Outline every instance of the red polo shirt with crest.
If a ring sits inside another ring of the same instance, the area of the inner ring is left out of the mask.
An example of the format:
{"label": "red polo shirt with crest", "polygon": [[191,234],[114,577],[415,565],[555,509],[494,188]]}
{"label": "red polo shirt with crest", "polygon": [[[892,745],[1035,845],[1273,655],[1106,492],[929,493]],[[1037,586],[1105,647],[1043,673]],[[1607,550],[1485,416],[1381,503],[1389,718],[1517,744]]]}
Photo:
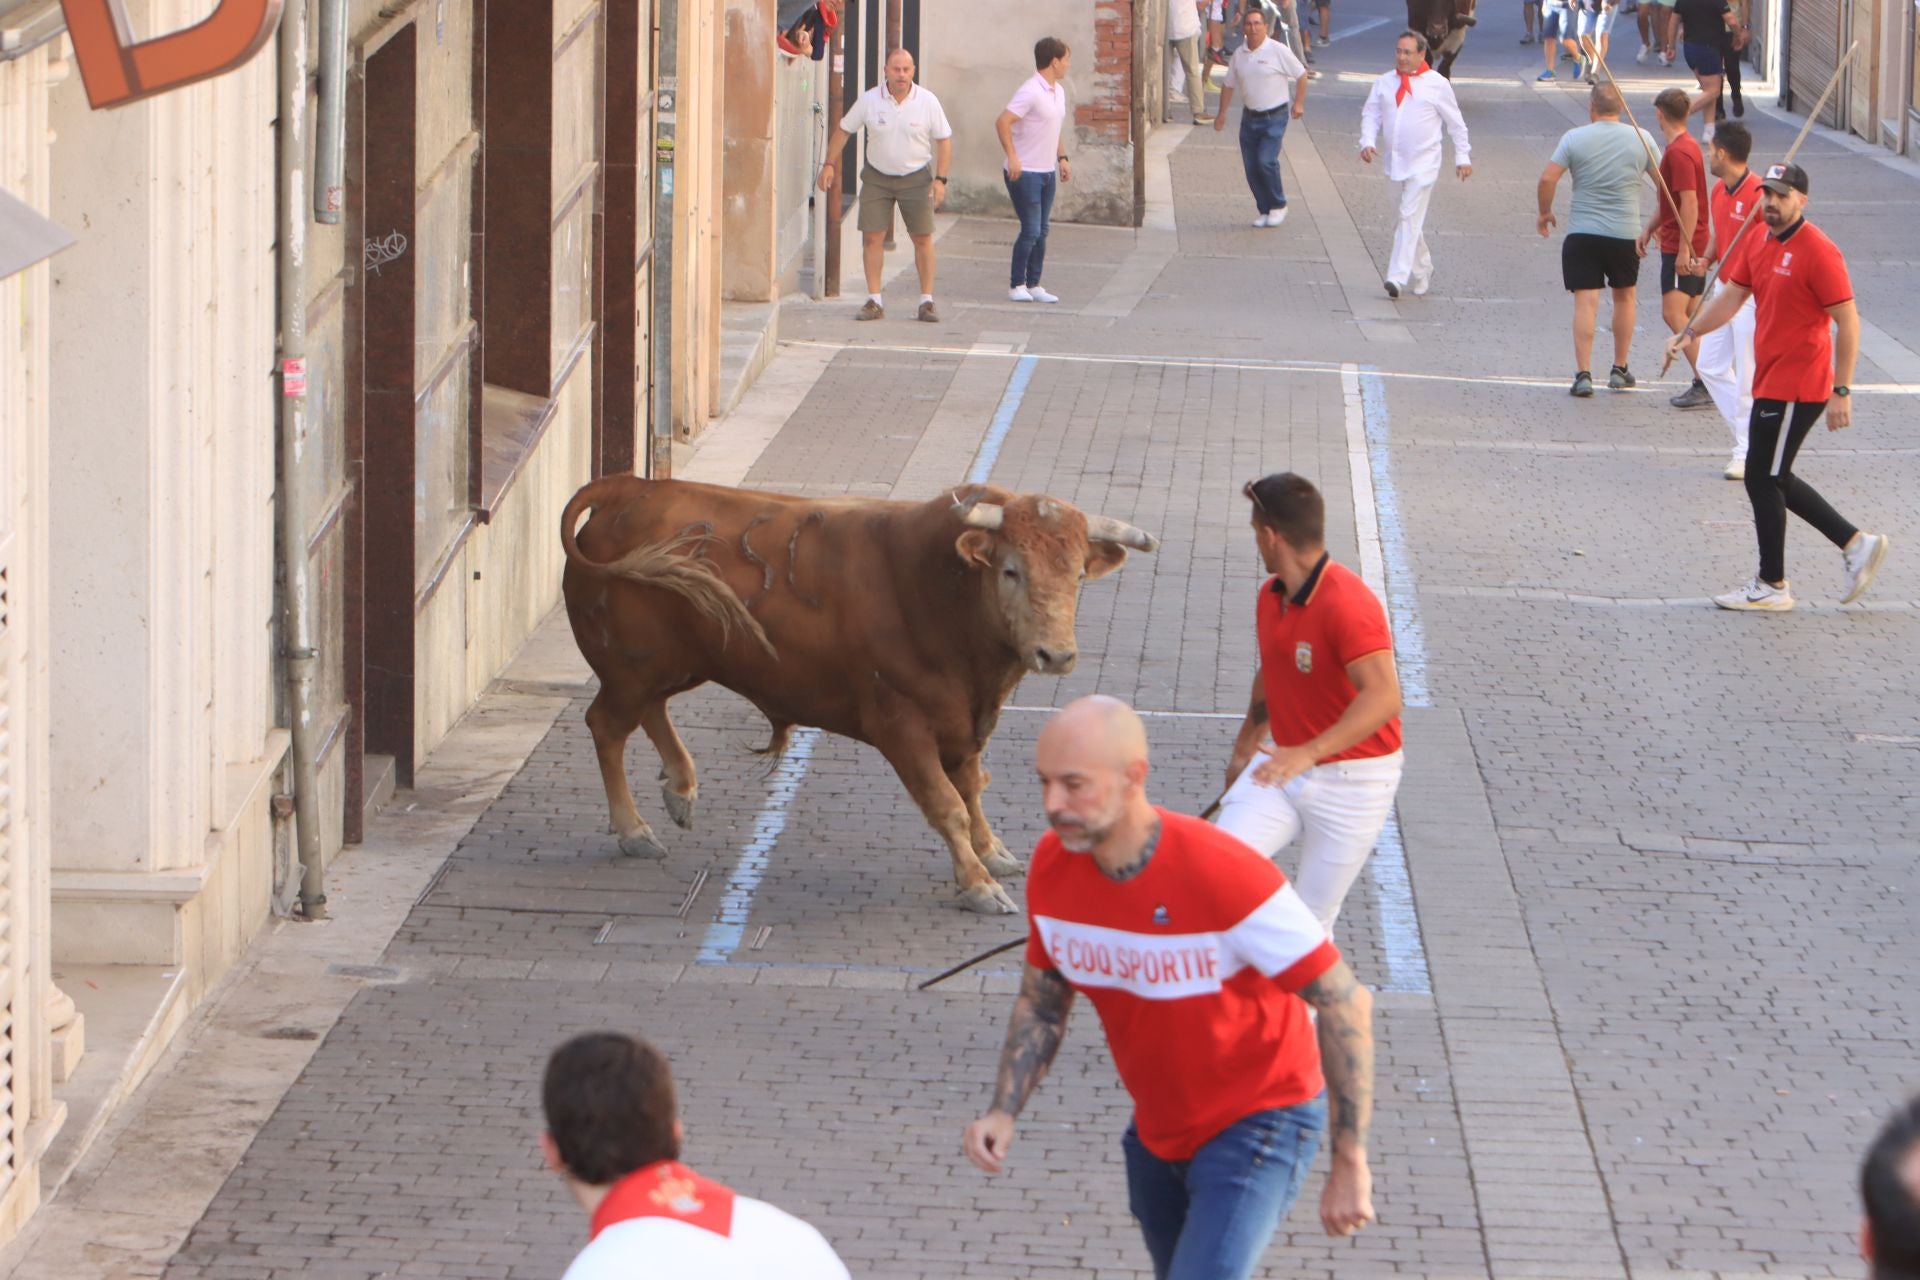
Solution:
{"label": "red polo shirt with crest", "polygon": [[1751,291],[1756,304],[1754,397],[1793,403],[1822,403],[1831,398],[1833,385],[1832,319],[1826,310],[1855,297],[1841,251],[1816,227],[1802,219],[1779,234],[1769,233],[1741,250],[1723,270],[1723,279]]}
{"label": "red polo shirt with crest", "polygon": [[[1358,659],[1393,647],[1384,606],[1360,577],[1324,555],[1299,591],[1290,598],[1277,574],[1261,586],[1257,607],[1257,637],[1272,738],[1281,747],[1301,746],[1337,723],[1357,694],[1346,668]],[[1395,717],[1364,741],[1319,763],[1389,755],[1402,749],[1400,718]]]}

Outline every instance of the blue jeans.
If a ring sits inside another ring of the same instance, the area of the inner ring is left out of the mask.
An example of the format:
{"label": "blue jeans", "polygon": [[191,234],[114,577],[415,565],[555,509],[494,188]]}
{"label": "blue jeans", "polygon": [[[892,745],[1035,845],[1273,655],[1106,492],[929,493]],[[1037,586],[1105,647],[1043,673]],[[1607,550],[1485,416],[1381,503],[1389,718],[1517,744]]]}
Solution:
{"label": "blue jeans", "polygon": [[1157,1280],[1245,1280],[1252,1275],[1282,1219],[1296,1197],[1318,1149],[1327,1122],[1325,1094],[1297,1106],[1253,1113],[1210,1139],[1188,1162],[1163,1161],[1145,1148],[1131,1124],[1123,1137],[1131,1210],[1141,1228]]}
{"label": "blue jeans", "polygon": [[1057,189],[1057,176],[1055,171],[1040,173],[1024,171],[1017,180],[1002,174],[1020,224],[1020,232],[1013,245],[1010,279],[1011,287],[1034,286],[1040,284],[1050,223],[1050,215]]}
{"label": "blue jeans", "polygon": [[1278,160],[1289,117],[1289,107],[1284,104],[1271,113],[1259,116],[1243,111],[1239,134],[1239,142],[1246,178],[1260,214],[1265,215],[1287,206]]}

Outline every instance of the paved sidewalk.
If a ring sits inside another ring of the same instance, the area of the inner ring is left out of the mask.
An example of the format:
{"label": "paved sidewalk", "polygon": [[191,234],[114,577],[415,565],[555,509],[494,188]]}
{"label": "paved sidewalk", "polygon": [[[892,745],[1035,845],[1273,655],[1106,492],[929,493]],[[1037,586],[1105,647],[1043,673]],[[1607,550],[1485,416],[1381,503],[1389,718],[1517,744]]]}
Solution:
{"label": "paved sidewalk", "polygon": [[[1897,547],[1866,608],[1836,608],[1836,555],[1796,528],[1789,563],[1808,606],[1783,618],[1723,615],[1704,600],[1751,571],[1744,493],[1719,478],[1725,426],[1666,406],[1668,386],[1574,402],[1556,246],[1532,235],[1533,181],[1584,90],[1532,85],[1512,17],[1484,12],[1458,70],[1477,172],[1435,194],[1433,295],[1391,303],[1378,288],[1392,227],[1389,186],[1354,155],[1359,105],[1401,19],[1383,0],[1352,0],[1335,31],[1382,21],[1322,53],[1306,116],[1286,137],[1287,224],[1254,231],[1231,131],[1159,135],[1167,170],[1147,229],[1056,227],[1046,274],[1057,308],[1004,301],[1011,223],[961,219],[940,239],[943,325],[851,322],[857,301],[788,304],[783,354],[693,461],[694,477],[816,494],[927,496],[979,465],[1008,487],[1043,490],[1160,533],[1164,545],[1083,591],[1076,673],[1022,684],[993,744],[989,812],[1012,848],[1040,834],[1028,759],[1046,707],[1098,689],[1149,709],[1158,798],[1195,811],[1213,797],[1253,661],[1249,603],[1258,580],[1239,483],[1288,466],[1321,480],[1334,556],[1382,572],[1408,692],[1408,771],[1396,823],[1341,919],[1339,944],[1381,996],[1375,1226],[1352,1241],[1319,1235],[1309,1186],[1266,1262],[1271,1276],[1707,1280],[1855,1276],[1853,1167],[1879,1115],[1915,1086],[1920,742],[1920,531],[1908,528],[1920,474],[1910,362],[1920,306],[1893,282],[1913,243],[1913,175],[1818,134],[1801,153],[1816,182],[1815,216],[1850,254],[1877,345],[1853,430],[1810,442],[1801,469],[1862,523],[1892,527]],[[1023,1123],[1007,1177],[984,1179],[958,1156],[959,1131],[987,1099],[1017,968],[1004,958],[926,994],[916,980],[1014,935],[1018,924],[956,911],[945,857],[876,752],[828,737],[770,779],[749,753],[766,728],[739,698],[705,687],[674,703],[703,779],[697,830],[666,826],[650,784],[639,795],[672,847],[664,864],[615,858],[582,711],[592,692],[557,619],[482,713],[513,715],[511,767],[492,781],[476,768],[437,836],[409,860],[361,977],[312,988],[325,938],[283,965],[279,1000],[352,997],[324,1040],[270,1062],[210,1030],[145,1086],[146,1115],[87,1162],[13,1275],[202,1277],[557,1276],[584,1235],[578,1214],[537,1158],[537,1075],[553,1042],[590,1026],[634,1027],[663,1045],[681,1077],[691,1164],[816,1221],[861,1276],[1132,1279],[1150,1274],[1126,1208],[1117,1140],[1127,1106],[1086,1012]],[[108,1214],[163,1185],[175,1134],[232,1079],[254,1077],[229,1126],[136,1232]],[[331,1006],[237,1018],[259,981],[243,975],[209,1027],[326,1026]],[[1644,288],[1635,367],[1657,369],[1656,302]],[[1796,125],[1754,108],[1759,153],[1786,146]],[[651,749],[635,741],[631,776],[653,779]],[[889,311],[910,316],[910,283],[897,283]],[[1661,82],[1632,77],[1637,112]],[[393,854],[353,853],[353,875]]]}

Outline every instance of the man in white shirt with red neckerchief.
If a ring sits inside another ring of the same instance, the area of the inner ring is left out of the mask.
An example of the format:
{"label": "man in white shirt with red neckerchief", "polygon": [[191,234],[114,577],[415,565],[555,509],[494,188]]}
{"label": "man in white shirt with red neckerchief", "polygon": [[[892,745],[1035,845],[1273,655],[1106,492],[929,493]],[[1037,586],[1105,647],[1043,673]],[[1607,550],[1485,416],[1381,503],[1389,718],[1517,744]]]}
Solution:
{"label": "man in white shirt with red neckerchief", "polygon": [[1077,700],[1046,723],[1035,754],[1050,831],[1035,850],[1028,881],[1029,936],[1021,990],[1015,1002],[990,1110],[967,1128],[962,1149],[985,1172],[1003,1172],[1018,1115],[1058,1052],[1075,994],[1085,993],[1098,1013],[1134,1115],[1123,1139],[1131,1206],[1160,1280],[1242,1280],[1251,1275],[1304,1179],[1324,1132],[1331,1132],[1332,1166],[1320,1203],[1322,1226],[1332,1236],[1350,1236],[1374,1218],[1367,1155],[1373,1085],[1371,999],[1283,875],[1268,861],[1204,822],[1157,807],[1147,799],[1148,747],[1139,716],[1118,700],[1098,695]]}
{"label": "man in white shirt with red neckerchief", "polygon": [[1259,659],[1249,709],[1234,745],[1217,822],[1222,829],[1271,859],[1299,836],[1300,858],[1293,878],[1302,899],[1330,932],[1348,891],[1371,853],[1394,803],[1402,771],[1401,696],[1386,611],[1364,580],[1330,558],[1324,547],[1324,500],[1310,481],[1292,473],[1278,473],[1247,484],[1242,493],[1252,501],[1252,528],[1268,576],[1255,602]]}
{"label": "man in white shirt with red neckerchief", "polygon": [[556,1049],[547,1065],[542,1089],[547,1128],[541,1139],[547,1164],[560,1174],[591,1222],[591,1239],[564,1274],[566,1280],[849,1280],[848,1270],[818,1231],[803,1221],[698,1174],[678,1161],[682,1137],[671,1073],[664,1057],[644,1040],[620,1033],[600,1032],[578,1036]]}
{"label": "man in white shirt with red neckerchief", "polygon": [[1432,72],[1426,60],[1428,41],[1420,32],[1403,31],[1395,43],[1395,69],[1378,77],[1363,107],[1359,157],[1367,164],[1384,152],[1386,178],[1400,185],[1396,231],[1385,279],[1386,293],[1396,300],[1409,285],[1417,296],[1427,293],[1434,265],[1422,229],[1440,171],[1443,154],[1443,133],[1452,138],[1457,176],[1464,182],[1472,172],[1469,134],[1449,80]]}

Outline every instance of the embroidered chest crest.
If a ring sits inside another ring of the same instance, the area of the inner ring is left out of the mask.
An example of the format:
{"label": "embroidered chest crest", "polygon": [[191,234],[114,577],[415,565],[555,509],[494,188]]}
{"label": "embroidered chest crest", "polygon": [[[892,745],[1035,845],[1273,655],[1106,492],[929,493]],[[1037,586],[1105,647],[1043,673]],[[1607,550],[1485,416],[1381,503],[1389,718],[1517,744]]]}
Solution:
{"label": "embroidered chest crest", "polygon": [[1304,674],[1312,673],[1313,665],[1313,653],[1311,643],[1304,641],[1296,643],[1294,654],[1294,659],[1297,670]]}

